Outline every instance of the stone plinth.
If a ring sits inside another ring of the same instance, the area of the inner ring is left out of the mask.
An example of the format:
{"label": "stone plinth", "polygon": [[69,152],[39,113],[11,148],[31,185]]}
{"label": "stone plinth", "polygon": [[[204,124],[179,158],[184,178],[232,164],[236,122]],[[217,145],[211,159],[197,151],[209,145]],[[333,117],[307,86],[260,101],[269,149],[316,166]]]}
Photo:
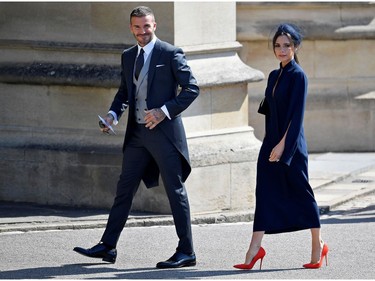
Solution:
{"label": "stone plinth", "polygon": [[[200,95],[190,108],[183,113],[183,119],[188,138],[188,142],[193,170],[186,183],[191,205],[192,212],[198,213],[222,210],[245,210],[254,206],[254,196],[256,169],[256,162],[261,142],[255,138],[253,128],[248,126],[248,98],[247,91],[248,83],[259,81],[265,76],[259,71],[251,68],[243,63],[236,54],[242,46],[236,42],[230,43],[207,44],[191,47],[185,47],[191,68],[196,76],[201,89]],[[170,212],[168,201],[162,186],[147,191],[142,184],[134,200],[133,205],[135,209],[166,213]]]}

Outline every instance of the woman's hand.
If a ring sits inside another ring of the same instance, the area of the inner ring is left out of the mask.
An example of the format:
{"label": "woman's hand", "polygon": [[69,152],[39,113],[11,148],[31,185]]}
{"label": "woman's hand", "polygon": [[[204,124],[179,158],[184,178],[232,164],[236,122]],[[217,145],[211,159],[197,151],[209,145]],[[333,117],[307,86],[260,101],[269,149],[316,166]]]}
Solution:
{"label": "woman's hand", "polygon": [[284,135],[280,142],[272,149],[269,159],[270,162],[279,162],[280,159],[283,153],[285,147],[285,143],[286,137],[290,126],[290,122],[287,129],[287,130]]}
{"label": "woman's hand", "polygon": [[283,153],[285,146],[285,138],[283,138],[272,150],[269,159],[270,162],[278,162],[280,159]]}

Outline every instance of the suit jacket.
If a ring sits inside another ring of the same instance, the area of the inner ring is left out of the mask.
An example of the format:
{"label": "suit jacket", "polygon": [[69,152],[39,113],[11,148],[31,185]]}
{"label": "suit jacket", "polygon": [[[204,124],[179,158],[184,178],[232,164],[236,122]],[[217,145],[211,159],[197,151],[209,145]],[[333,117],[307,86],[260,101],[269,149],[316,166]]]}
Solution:
{"label": "suit jacket", "polygon": [[[180,114],[192,103],[199,94],[199,88],[190,68],[187,64],[185,56],[182,50],[166,42],[157,39],[151,55],[148,76],[147,109],[159,108],[166,104],[171,120],[166,117],[155,129],[159,127],[166,136],[175,146],[182,156],[183,166],[183,171],[182,180],[185,181],[190,173],[191,169],[187,144],[185,132]],[[124,148],[136,125],[135,114],[135,103],[133,77],[133,70],[138,49],[136,45],[123,52],[121,64],[121,83],[110,108],[120,118],[126,106],[128,106],[129,111],[128,122],[124,142]],[[159,170],[155,162],[149,165],[143,177],[143,180],[148,188],[158,185]],[[180,91],[178,91],[180,85]]]}

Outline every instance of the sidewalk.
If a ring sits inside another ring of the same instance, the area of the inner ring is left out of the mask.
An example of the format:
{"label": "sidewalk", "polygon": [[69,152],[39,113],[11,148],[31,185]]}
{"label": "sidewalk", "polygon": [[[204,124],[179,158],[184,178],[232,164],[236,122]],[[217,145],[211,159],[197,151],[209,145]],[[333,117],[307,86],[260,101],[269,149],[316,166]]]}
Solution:
{"label": "sidewalk", "polygon": [[[324,153],[320,154],[310,154],[309,159],[309,169],[310,183],[314,190],[316,198],[320,208],[321,214],[327,213],[331,209],[354,198],[375,192],[375,153]],[[51,206],[42,206],[33,204],[17,203],[10,203],[0,202],[0,232],[35,231],[62,229],[105,228],[109,210],[63,208]],[[253,217],[253,209],[246,211],[237,212],[231,211],[225,211],[207,214],[192,214],[192,224],[251,221]],[[138,226],[169,225],[173,224],[173,220],[171,216],[140,213],[132,213],[127,222],[127,226]]]}

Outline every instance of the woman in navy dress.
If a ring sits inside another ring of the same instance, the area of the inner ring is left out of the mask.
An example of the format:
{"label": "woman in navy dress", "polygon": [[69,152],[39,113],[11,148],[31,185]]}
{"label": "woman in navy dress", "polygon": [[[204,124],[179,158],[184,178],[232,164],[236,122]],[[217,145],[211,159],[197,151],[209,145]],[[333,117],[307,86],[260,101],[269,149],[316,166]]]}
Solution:
{"label": "woman in navy dress", "polygon": [[308,181],[308,155],[303,126],[303,121],[307,91],[307,77],[298,63],[296,52],[300,46],[302,37],[297,28],[290,24],[282,24],[278,28],[273,38],[273,48],[275,56],[280,62],[280,68],[271,72],[269,76],[264,100],[259,109],[260,113],[265,114],[266,124],[265,136],[260,151],[257,164],[256,203],[252,237],[249,248],[246,254],[245,263],[233,266],[240,269],[251,269],[260,258],[260,269],[262,261],[266,253],[261,244],[264,234],[273,234],[296,231],[310,228],[312,237],[311,263],[302,265],[306,268],[317,268],[321,267],[324,257],[327,257],[328,247],[321,238],[319,210],[313,191]]}

